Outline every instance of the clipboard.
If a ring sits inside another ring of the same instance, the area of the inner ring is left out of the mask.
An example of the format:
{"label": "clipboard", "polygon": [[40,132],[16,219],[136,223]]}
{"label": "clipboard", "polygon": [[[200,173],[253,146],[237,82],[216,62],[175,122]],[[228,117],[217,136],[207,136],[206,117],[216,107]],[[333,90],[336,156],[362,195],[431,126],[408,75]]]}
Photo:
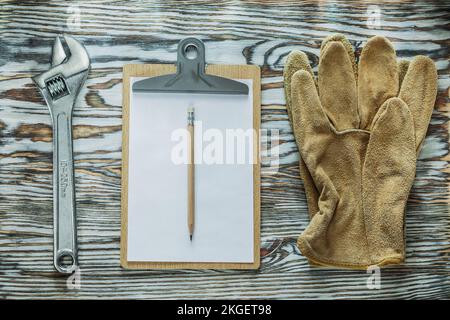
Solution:
{"label": "clipboard", "polygon": [[[158,64],[132,64],[123,66],[123,114],[122,167],[121,215],[121,264],[123,268],[128,269],[255,269],[259,268],[260,262],[260,173],[259,150],[260,108],[260,70],[258,66],[242,65],[209,65],[205,67],[205,76],[216,76],[231,79],[248,79],[252,81],[252,88],[250,88],[252,94],[253,114],[253,129],[258,133],[254,135],[253,144],[253,156],[256,161],[253,165],[253,262],[193,262],[142,261],[129,261],[128,256],[128,193],[129,187],[128,183],[129,167],[130,97],[131,93],[130,86],[130,79],[136,77],[155,77],[167,75],[173,75],[177,70],[176,65]],[[211,87],[211,83],[207,83],[206,87]],[[199,57],[204,59],[204,55]]]}

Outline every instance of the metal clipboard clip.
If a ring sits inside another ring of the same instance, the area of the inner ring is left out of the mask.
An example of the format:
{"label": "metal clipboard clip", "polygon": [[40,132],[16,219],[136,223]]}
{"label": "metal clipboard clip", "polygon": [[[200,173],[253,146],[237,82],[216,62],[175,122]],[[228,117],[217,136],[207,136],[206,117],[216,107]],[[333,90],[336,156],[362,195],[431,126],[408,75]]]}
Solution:
{"label": "metal clipboard clip", "polygon": [[186,93],[217,94],[248,95],[249,90],[247,85],[243,83],[222,77],[205,74],[205,47],[202,41],[196,38],[190,37],[180,41],[177,50],[177,72],[173,74],[159,76],[141,80],[136,82],[132,86],[132,90],[135,92]]}

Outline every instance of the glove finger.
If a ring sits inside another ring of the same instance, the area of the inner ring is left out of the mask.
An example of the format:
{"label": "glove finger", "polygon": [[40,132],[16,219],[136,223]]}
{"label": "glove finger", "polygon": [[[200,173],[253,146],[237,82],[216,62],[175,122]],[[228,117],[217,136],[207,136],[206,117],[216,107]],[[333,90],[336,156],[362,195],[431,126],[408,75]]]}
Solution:
{"label": "glove finger", "polygon": [[398,64],[399,82],[399,88],[401,88],[404,78],[408,70],[409,66],[409,61],[407,60],[405,60],[401,59],[403,60],[398,60]]}
{"label": "glove finger", "polygon": [[414,122],[415,134],[416,152],[418,153],[426,134],[431,117],[435,102],[437,93],[437,71],[434,62],[426,56],[416,56],[410,64],[407,72],[405,76],[400,90],[399,97],[401,99],[408,105],[412,114]]}
{"label": "glove finger", "polygon": [[360,120],[360,129],[368,129],[371,125],[372,121],[380,106],[388,99],[397,95],[399,86],[399,78],[397,62],[395,50],[389,40],[383,37],[375,36],[369,40],[363,49],[361,55],[358,73],[358,92]]}
{"label": "glove finger", "polygon": [[334,126],[338,131],[359,127],[359,119],[357,107],[357,95],[355,75],[352,62],[352,58],[341,41],[329,41],[322,47],[320,58],[318,79],[319,95],[322,106],[328,117]]}
{"label": "glove finger", "polygon": [[404,211],[410,189],[414,180],[416,160],[413,119],[408,107],[401,99],[394,97],[384,103],[375,117],[367,150],[363,171],[362,195],[365,214],[365,223],[369,248],[373,262],[377,264],[398,263],[402,261],[404,257]]}
{"label": "glove finger", "polygon": [[350,59],[355,77],[356,79],[357,75],[357,68],[355,56],[353,49],[353,47],[346,37],[342,34],[334,34],[324,39],[321,45],[321,52],[322,52],[324,48],[330,41],[339,42],[344,46],[347,53]]}
{"label": "glove finger", "polygon": [[313,178],[306,165],[303,159],[300,159],[299,170],[300,168],[300,174],[303,182],[305,193],[306,201],[307,199],[308,211],[311,219],[319,210],[318,205],[319,194],[313,179]]}
{"label": "glove finger", "polygon": [[[292,106],[291,97],[291,83],[293,74],[299,70],[304,70],[313,76],[313,72],[306,54],[300,51],[292,51],[288,56],[283,72],[284,78],[285,97],[286,101],[286,107],[290,123],[293,123],[291,107]],[[308,206],[308,210],[311,217],[318,211],[317,203],[318,193],[311,176],[302,158],[300,159],[299,168],[301,177],[303,181]]]}
{"label": "glove finger", "polygon": [[300,51],[294,50],[288,55],[285,66],[283,71],[285,92],[286,106],[287,111],[290,122],[292,123],[291,90],[291,83],[292,77],[295,72],[299,70],[304,70],[313,75],[313,72],[309,62],[309,60],[306,54]]}
{"label": "glove finger", "polygon": [[[292,111],[292,120],[293,128],[296,140],[302,151],[302,155],[318,147],[316,143],[318,139],[323,139],[325,135],[331,135],[332,133],[329,120],[322,108],[313,78],[311,74],[304,70],[298,70],[292,77],[291,85]],[[311,154],[315,154],[314,150]]]}

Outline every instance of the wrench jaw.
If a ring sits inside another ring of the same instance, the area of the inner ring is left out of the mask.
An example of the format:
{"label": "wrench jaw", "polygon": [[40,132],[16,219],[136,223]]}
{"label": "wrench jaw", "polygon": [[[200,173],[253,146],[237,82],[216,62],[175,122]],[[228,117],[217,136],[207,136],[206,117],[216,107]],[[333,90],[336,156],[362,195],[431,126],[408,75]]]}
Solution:
{"label": "wrench jaw", "polygon": [[57,36],[54,42],[53,48],[52,51],[52,57],[51,66],[54,67],[58,65],[62,64],[67,57],[63,47],[59,36]]}

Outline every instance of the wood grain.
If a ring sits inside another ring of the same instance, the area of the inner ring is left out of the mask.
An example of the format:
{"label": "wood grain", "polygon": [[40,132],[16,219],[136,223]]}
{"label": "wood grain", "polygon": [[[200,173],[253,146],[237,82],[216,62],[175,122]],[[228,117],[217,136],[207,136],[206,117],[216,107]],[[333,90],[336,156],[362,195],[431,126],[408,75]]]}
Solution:
{"label": "wood grain", "polygon": [[[0,210],[0,298],[340,298],[450,298],[449,127],[449,87],[450,3],[446,1],[273,1],[262,0],[240,1],[145,1],[47,1],[31,2],[2,0],[0,4]],[[255,64],[262,68],[262,99],[261,124],[263,129],[279,129],[280,167],[275,173],[266,170],[268,163],[262,162],[261,193],[261,268],[257,271],[214,271],[210,270],[134,271],[120,269],[120,230],[122,79],[122,66],[131,63],[175,63],[177,41],[188,36],[197,36],[206,43],[206,62],[212,64]],[[344,33],[359,52],[367,38],[376,34],[387,36],[393,43],[399,57],[409,59],[418,54],[427,55],[435,61],[439,74],[439,93],[427,137],[417,165],[417,176],[408,203],[406,218],[407,239],[407,256],[405,265],[381,269],[381,290],[369,290],[366,286],[367,274],[362,271],[344,271],[311,267],[295,246],[295,239],[309,222],[303,186],[298,173],[298,154],[286,113],[282,81],[282,70],[287,55],[293,48],[307,52],[316,72],[321,39],[334,32]],[[79,256],[82,269],[80,291],[66,288],[66,278],[54,272],[52,264],[52,156],[49,112],[30,77],[49,68],[50,52],[54,37],[63,32],[71,34],[86,45],[92,60],[92,70],[74,111],[74,150],[79,233]],[[378,4],[382,20],[378,28],[368,24],[368,10]],[[80,12],[80,29],[73,28],[71,16],[77,7]]]}
{"label": "wood grain", "polygon": [[[208,262],[153,262],[131,261],[127,260],[128,236],[128,179],[129,139],[130,125],[129,121],[130,107],[130,79],[133,77],[152,77],[175,73],[176,69],[175,65],[167,64],[130,64],[123,67],[123,108],[122,143],[121,210],[121,264],[124,268],[131,269],[244,269],[257,269],[260,265],[260,232],[261,210],[260,187],[260,161],[258,161],[259,147],[259,136],[255,133],[253,143],[256,147],[253,150],[253,156],[255,160],[253,166],[253,225],[254,235],[253,239],[254,247],[254,259],[252,263]],[[260,115],[261,111],[260,107],[261,103],[260,98],[261,94],[260,90],[261,86],[260,81],[261,76],[259,67],[255,66],[241,65],[207,65],[205,73],[232,79],[251,79],[253,84],[252,92],[253,102],[253,129],[258,133],[260,129]]]}

